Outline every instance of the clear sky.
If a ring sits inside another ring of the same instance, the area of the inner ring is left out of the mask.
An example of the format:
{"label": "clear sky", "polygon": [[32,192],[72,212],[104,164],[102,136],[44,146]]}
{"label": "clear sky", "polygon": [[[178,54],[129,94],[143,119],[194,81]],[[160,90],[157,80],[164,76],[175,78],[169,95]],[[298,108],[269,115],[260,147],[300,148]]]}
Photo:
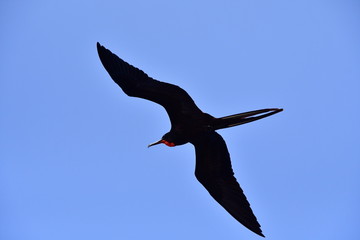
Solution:
{"label": "clear sky", "polygon": [[0,240],[52,240],[105,239],[109,240],[178,239],[262,239],[241,225],[214,201],[194,176],[195,154],[191,144],[174,148],[159,146],[148,149],[146,145],[157,140],[171,128],[168,118],[161,106],[141,99],[127,97],[110,78],[98,59],[95,45],[98,41],[128,62],[142,69],[154,78],[181,86],[189,93],[202,110],[218,117],[267,107],[282,107],[286,111],[254,123],[219,131],[227,142],[236,176],[248,198],[268,240],[341,239],[352,240],[359,239],[360,229],[360,126],[360,3],[356,0],[281,0],[167,1],[163,0],[101,1],[35,1],[2,0],[0,7]]}

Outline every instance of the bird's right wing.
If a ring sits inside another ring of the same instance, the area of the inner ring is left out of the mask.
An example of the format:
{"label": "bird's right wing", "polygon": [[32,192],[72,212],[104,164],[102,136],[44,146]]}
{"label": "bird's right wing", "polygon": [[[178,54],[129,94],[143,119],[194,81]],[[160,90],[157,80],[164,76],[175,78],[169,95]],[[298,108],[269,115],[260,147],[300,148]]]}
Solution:
{"label": "bird's right wing", "polygon": [[196,139],[190,142],[195,146],[196,158],[196,165],[195,174],[200,183],[207,189],[211,196],[233,216],[237,220],[246,227],[257,234],[263,236],[260,226],[252,210],[248,201],[234,175],[230,160],[230,156],[225,142],[221,136],[218,133],[210,131],[198,136]]}
{"label": "bird's right wing", "polygon": [[163,106],[167,111],[172,122],[180,114],[186,114],[190,115],[203,113],[196,105],[192,99],[185,90],[177,86],[159,81],[153,79],[141,70],[127,63],[114,54],[109,50],[97,43],[97,48],[100,59],[103,65],[111,77],[122,89],[128,96],[143,98],[157,103]]}

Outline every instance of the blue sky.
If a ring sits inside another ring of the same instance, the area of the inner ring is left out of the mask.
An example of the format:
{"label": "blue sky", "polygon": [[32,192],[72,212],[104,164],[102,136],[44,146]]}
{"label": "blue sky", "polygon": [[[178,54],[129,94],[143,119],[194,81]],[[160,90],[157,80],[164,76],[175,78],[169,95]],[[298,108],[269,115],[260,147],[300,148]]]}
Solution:
{"label": "blue sky", "polygon": [[284,107],[284,112],[254,123],[219,131],[227,142],[236,176],[246,194],[267,238],[280,240],[284,239],[358,239],[360,232],[360,149],[359,142],[360,126],[360,3],[354,0],[236,1],[162,1],[5,1],[0,3],[0,164],[0,238],[8,240],[89,239],[262,239],[243,227],[215,202],[194,177],[195,150],[191,144],[174,148],[159,146],[148,149],[147,144],[157,140],[170,129],[170,124],[165,111],[154,103],[126,96],[109,77],[99,61],[96,50],[97,41],[130,63],[142,69],[154,78],[181,86],[189,93],[202,110],[218,117],[268,107]]}

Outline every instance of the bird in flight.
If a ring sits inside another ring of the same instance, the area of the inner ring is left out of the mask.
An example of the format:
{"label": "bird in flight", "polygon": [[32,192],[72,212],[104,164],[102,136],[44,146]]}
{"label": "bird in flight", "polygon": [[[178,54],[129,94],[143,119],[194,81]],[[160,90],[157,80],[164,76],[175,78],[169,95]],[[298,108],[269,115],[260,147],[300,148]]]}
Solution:
{"label": "bird in flight", "polygon": [[207,190],[212,197],[229,213],[238,221],[250,230],[259,235],[265,237],[262,233],[261,227],[251,208],[249,203],[234,175],[231,164],[230,157],[226,144],[222,137],[215,130],[236,126],[264,118],[282,111],[284,109],[276,108],[271,108],[258,110],[217,118],[201,111],[187,92],[178,86],[156,80],[150,77],[141,70],[129,64],[98,43],[97,48],[100,59],[106,70],[112,78],[128,96],[146,99],[162,105],[165,109],[171,121],[171,129],[158,141],[149,145],[148,147],[162,143],[170,147],[191,143],[195,148],[196,161],[195,174],[196,178]]}

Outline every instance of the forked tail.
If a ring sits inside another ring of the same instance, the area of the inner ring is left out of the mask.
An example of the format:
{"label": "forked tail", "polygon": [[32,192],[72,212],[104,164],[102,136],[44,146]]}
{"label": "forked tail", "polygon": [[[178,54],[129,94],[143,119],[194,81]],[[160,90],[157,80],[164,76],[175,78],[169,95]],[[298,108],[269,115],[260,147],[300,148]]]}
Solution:
{"label": "forked tail", "polygon": [[214,119],[213,126],[214,130],[231,127],[247,123],[261,119],[270,116],[279,112],[283,111],[283,109],[277,108],[271,108],[267,109],[264,109],[246,112],[238,114],[223,117]]}

